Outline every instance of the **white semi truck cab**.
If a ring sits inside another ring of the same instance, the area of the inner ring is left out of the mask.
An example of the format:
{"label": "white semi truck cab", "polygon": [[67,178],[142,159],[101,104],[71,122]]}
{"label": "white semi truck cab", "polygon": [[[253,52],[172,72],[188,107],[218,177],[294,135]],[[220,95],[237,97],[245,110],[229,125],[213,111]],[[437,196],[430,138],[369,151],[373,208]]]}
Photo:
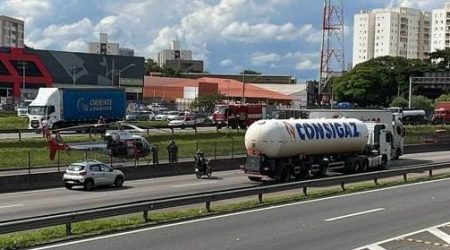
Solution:
{"label": "white semi truck cab", "polygon": [[40,88],[37,97],[33,100],[29,106],[29,111],[28,115],[29,119],[28,129],[37,129],[42,128],[42,120],[46,119],[50,128],[52,128],[54,124],[61,120],[61,109],[60,105],[61,101],[61,97],[59,92],[57,88]]}

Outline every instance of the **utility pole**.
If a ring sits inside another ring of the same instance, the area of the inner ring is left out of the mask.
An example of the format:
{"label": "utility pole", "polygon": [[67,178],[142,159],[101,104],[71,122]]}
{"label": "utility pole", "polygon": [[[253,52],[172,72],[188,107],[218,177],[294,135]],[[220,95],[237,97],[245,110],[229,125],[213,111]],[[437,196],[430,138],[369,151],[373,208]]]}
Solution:
{"label": "utility pole", "polygon": [[242,97],[242,103],[245,104],[245,79],[246,69],[244,69],[243,74],[243,82]]}
{"label": "utility pole", "polygon": [[22,99],[25,99],[25,75],[27,62],[23,61],[17,63],[20,63],[22,67],[21,66],[22,70],[22,88],[21,95]]}

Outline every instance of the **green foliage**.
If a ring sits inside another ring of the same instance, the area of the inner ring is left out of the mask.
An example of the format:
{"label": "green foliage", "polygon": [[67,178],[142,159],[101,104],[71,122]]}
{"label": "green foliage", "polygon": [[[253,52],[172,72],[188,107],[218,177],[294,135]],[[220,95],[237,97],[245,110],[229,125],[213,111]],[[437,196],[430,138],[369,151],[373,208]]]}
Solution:
{"label": "green foliage", "polygon": [[18,117],[16,113],[14,116],[10,116],[0,117],[0,129],[27,129],[28,127],[28,118],[24,117]]}
{"label": "green foliage", "polygon": [[199,95],[190,105],[192,109],[196,109],[210,113],[214,110],[214,105],[224,99],[224,95],[223,95],[219,93],[215,93],[213,94],[209,94]]}
{"label": "green foliage", "polygon": [[392,101],[390,105],[390,107],[398,107],[407,108],[408,106],[408,100],[404,99],[406,98],[400,97],[395,97]]}
{"label": "green foliage", "polygon": [[434,62],[436,68],[443,70],[448,70],[448,68],[450,61],[450,48],[446,48],[443,50],[438,50],[434,52],[430,53],[429,57],[430,58],[426,61],[431,64]]}
{"label": "green foliage", "polygon": [[240,72],[240,74],[244,74],[255,75],[261,75],[261,73],[253,70],[247,69],[243,70],[245,71]]}
{"label": "green foliage", "polygon": [[450,94],[444,94],[442,95],[436,99],[435,98],[435,102],[450,101]]}
{"label": "green foliage", "polygon": [[145,70],[145,75],[149,75],[151,71],[152,72],[162,72],[162,69],[157,62],[150,58],[148,58],[145,62],[145,66],[144,64]]}
{"label": "green foliage", "polygon": [[163,77],[180,77],[180,71],[169,66],[165,65],[162,68],[161,72]]}
{"label": "green foliage", "polygon": [[436,70],[431,64],[418,60],[408,59],[400,57],[394,57],[386,56],[372,59],[357,65],[351,70],[341,77],[336,77],[333,81],[335,99],[338,101],[346,101],[356,103],[361,107],[370,106],[388,106],[396,96],[407,97],[409,89],[409,76],[422,76],[424,72],[432,72]]}
{"label": "green foliage", "polygon": [[412,96],[411,99],[411,105],[413,109],[419,109],[427,111],[425,112],[429,112],[433,111],[433,104],[432,100],[426,97],[422,96],[418,95],[420,96]]}

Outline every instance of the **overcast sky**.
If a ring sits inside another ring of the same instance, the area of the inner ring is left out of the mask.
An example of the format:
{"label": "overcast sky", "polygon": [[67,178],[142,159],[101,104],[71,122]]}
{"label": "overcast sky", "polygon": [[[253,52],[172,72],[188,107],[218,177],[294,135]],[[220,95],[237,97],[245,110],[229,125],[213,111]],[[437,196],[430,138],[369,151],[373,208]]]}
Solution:
{"label": "overcast sky", "polygon": [[[236,74],[246,68],[268,74],[292,75],[300,80],[317,78],[318,74],[322,19],[323,0],[0,0],[0,15],[7,15],[25,20],[25,41],[27,45],[37,49],[45,49],[82,52],[87,52],[87,42],[99,40],[99,32],[109,33],[109,42],[119,42],[120,46],[134,49],[136,56],[150,57],[155,58],[156,53],[162,49],[170,47],[170,42],[175,39],[180,40],[183,48],[192,50],[194,59],[205,60],[205,71],[213,73],[227,73]],[[395,1],[400,5],[428,10],[442,8],[445,0],[344,0],[345,38],[346,64],[351,64],[353,23],[353,15],[363,9],[381,8],[391,6]]]}

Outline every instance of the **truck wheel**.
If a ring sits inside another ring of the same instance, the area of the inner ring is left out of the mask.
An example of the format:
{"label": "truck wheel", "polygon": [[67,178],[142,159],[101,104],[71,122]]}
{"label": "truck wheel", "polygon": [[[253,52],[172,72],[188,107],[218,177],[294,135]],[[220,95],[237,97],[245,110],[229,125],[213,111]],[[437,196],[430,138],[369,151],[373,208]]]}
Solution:
{"label": "truck wheel", "polygon": [[300,173],[296,174],[295,177],[296,180],[304,180],[308,179],[309,175],[309,167],[307,164],[306,166],[302,166],[300,169]]}
{"label": "truck wheel", "polygon": [[368,172],[369,170],[369,164],[367,159],[363,159],[365,160],[362,160],[362,164],[361,171],[359,172],[365,173],[363,172]]}
{"label": "truck wheel", "polygon": [[289,166],[288,166],[284,168],[281,174],[281,181],[286,182],[290,182],[292,179],[292,168]]}
{"label": "truck wheel", "polygon": [[387,165],[388,161],[387,155],[382,155],[381,163],[380,168],[382,170],[383,170],[387,169]]}
{"label": "truck wheel", "polygon": [[400,148],[397,148],[395,152],[395,154],[393,158],[394,160],[398,160],[400,157],[401,152]]}
{"label": "truck wheel", "polygon": [[321,177],[325,176],[327,171],[328,165],[328,163],[327,162],[323,162],[321,163],[320,164],[319,169],[311,174],[315,175],[313,176],[316,177]]}
{"label": "truck wheel", "polygon": [[250,181],[261,182],[262,180],[262,178],[260,177],[248,176],[248,178]]}
{"label": "truck wheel", "polygon": [[353,165],[353,172],[357,173],[361,171],[361,164],[359,160],[354,160]]}

